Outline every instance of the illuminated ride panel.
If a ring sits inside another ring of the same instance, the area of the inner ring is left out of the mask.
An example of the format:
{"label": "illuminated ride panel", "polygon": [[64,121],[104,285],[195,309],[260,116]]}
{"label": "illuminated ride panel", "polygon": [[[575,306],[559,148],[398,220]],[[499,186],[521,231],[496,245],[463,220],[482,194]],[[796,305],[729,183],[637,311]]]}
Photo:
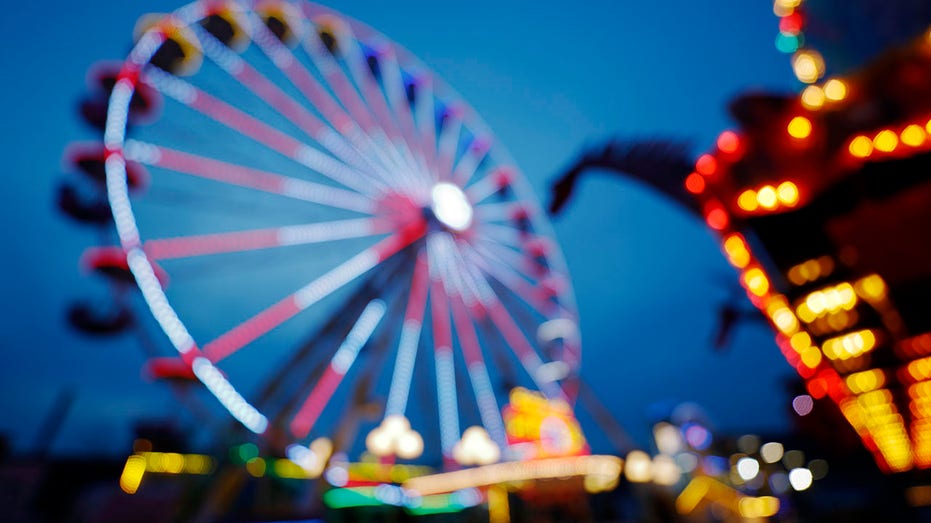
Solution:
{"label": "illuminated ride panel", "polygon": [[686,180],[686,188],[699,199],[707,225],[720,234],[725,257],[740,273],[740,281],[754,305],[767,316],[777,332],[777,343],[789,363],[799,372],[813,398],[831,397],[885,472],[931,467],[931,238],[931,35],[926,33],[909,45],[888,52],[857,74],[807,86],[797,99],[752,94],[736,101],[731,108],[742,128],[720,134],[715,149],[697,160],[694,172]]}

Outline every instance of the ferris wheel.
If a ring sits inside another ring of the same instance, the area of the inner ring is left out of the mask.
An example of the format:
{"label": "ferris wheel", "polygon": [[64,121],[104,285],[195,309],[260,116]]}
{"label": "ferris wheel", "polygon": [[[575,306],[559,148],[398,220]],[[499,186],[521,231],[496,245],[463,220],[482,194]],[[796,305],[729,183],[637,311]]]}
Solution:
{"label": "ferris wheel", "polygon": [[192,373],[244,427],[282,448],[334,432],[350,406],[375,401],[382,421],[363,438],[370,452],[413,460],[430,451],[451,460],[468,426],[478,426],[507,460],[508,446],[501,410],[508,389],[521,384],[554,400],[574,403],[581,352],[576,309],[566,266],[545,216],[521,172],[473,110],[408,52],[364,25],[313,3],[276,1],[195,1],[167,17],[141,22],[136,43],[117,75],[106,110],[104,145],[107,193],[126,266],[132,273],[148,309]]}

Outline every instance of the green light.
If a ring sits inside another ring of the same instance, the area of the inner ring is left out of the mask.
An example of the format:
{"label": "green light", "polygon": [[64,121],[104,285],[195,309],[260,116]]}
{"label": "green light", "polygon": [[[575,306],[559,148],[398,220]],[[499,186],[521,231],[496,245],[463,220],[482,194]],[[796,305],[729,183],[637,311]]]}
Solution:
{"label": "green light", "polygon": [[780,32],[776,39],[776,48],[783,53],[793,53],[798,50],[801,44],[801,35],[796,35],[788,33]]}
{"label": "green light", "polygon": [[231,456],[233,460],[242,463],[246,463],[259,456],[259,449],[254,443],[246,443],[231,449]]}
{"label": "green light", "polygon": [[374,497],[374,487],[356,487],[354,488],[338,488],[327,491],[323,496],[324,503],[330,508],[337,509],[367,506],[382,506],[383,504]]}

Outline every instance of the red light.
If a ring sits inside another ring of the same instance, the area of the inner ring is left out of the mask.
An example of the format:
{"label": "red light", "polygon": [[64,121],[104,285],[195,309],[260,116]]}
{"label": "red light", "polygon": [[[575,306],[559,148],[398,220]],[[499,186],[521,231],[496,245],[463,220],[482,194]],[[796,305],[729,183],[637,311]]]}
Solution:
{"label": "red light", "polygon": [[780,19],[779,28],[780,32],[795,35],[802,31],[803,20],[800,14],[797,11],[787,16]]}
{"label": "red light", "polygon": [[713,175],[717,169],[717,162],[715,158],[708,154],[704,154],[699,157],[696,163],[696,171],[701,174],[707,176]]}
{"label": "red light", "polygon": [[706,215],[706,223],[712,228],[716,230],[723,230],[728,225],[729,221],[728,214],[722,209],[717,207],[708,211]]}
{"label": "red light", "polygon": [[688,191],[693,194],[699,194],[703,192],[706,186],[705,182],[703,178],[699,173],[693,172],[686,178],[685,182],[685,186]]}
{"label": "red light", "polygon": [[720,151],[730,154],[737,152],[740,144],[737,134],[731,131],[725,131],[720,134],[717,140],[717,146]]}
{"label": "red light", "polygon": [[819,399],[823,398],[826,394],[828,389],[828,385],[824,379],[819,377],[811,380],[807,384],[807,388],[811,396],[815,399]]}

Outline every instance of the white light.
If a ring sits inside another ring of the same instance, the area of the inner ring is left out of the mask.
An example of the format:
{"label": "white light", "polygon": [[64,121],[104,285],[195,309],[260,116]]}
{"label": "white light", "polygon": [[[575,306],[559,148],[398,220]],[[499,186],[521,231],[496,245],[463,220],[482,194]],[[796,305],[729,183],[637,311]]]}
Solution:
{"label": "white light", "polygon": [[793,489],[797,491],[803,491],[807,489],[811,486],[813,480],[813,476],[810,470],[806,468],[795,468],[789,472],[789,481]]}
{"label": "white light", "polygon": [[438,220],[449,228],[459,232],[466,230],[472,224],[473,210],[464,193],[459,187],[451,183],[443,182],[435,185],[432,190],[432,198],[431,209]]}
{"label": "white light", "polygon": [[738,460],[737,465],[736,465],[739,476],[745,481],[750,481],[758,475],[760,466],[757,460],[749,457],[745,457]]}
{"label": "white light", "polygon": [[760,450],[760,453],[763,459],[767,463],[775,463],[782,459],[784,453],[784,449],[781,443],[775,442],[770,442],[763,445]]}

